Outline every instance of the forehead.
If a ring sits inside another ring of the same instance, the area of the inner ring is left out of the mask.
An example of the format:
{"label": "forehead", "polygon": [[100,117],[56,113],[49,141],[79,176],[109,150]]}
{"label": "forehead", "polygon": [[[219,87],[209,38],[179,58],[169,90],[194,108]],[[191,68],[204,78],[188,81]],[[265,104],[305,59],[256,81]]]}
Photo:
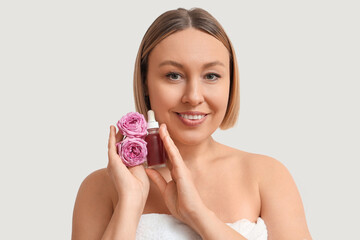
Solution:
{"label": "forehead", "polygon": [[222,62],[225,66],[229,66],[229,54],[227,49],[222,42],[217,39],[209,34],[193,28],[188,29],[176,32],[167,37],[157,44],[151,52],[149,56],[149,67],[155,62],[159,62],[165,60],[174,60],[182,63],[191,65],[199,63],[203,63],[211,61],[218,61]]}

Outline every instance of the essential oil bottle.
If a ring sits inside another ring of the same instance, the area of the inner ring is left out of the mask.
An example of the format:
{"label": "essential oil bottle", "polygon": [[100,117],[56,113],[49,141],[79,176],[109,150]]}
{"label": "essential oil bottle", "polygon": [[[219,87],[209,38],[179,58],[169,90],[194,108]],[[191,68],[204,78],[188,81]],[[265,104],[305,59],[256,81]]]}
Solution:
{"label": "essential oil bottle", "polygon": [[155,120],[155,116],[154,111],[150,110],[147,113],[148,118],[147,129],[148,133],[146,137],[145,136],[145,140],[147,143],[147,167],[150,168],[156,168],[165,167],[166,165],[166,155],[162,140],[161,139],[159,133],[159,125],[157,121]]}

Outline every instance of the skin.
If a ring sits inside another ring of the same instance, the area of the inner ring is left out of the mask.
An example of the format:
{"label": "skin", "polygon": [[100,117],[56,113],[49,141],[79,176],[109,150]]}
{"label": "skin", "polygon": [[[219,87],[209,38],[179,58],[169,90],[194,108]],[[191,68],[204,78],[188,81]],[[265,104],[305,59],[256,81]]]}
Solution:
{"label": "skin", "polygon": [[[154,48],[149,56],[147,83],[151,106],[155,113],[158,121],[167,125],[169,134],[181,156],[182,160],[193,178],[196,186],[203,198],[209,200],[207,204],[218,210],[222,219],[232,222],[240,219],[233,214],[226,216],[223,209],[218,208],[224,204],[224,198],[214,198],[208,191],[210,185],[214,192],[214,185],[222,188],[219,184],[215,183],[216,169],[225,169],[221,165],[228,161],[227,167],[236,165],[236,159],[242,158],[245,153],[236,151],[214,141],[211,135],[219,126],[224,118],[229,95],[230,77],[229,55],[228,51],[222,43],[210,35],[194,29],[188,29],[171,35],[161,42]],[[208,113],[207,120],[197,127],[190,127],[183,124],[175,112],[196,111]],[[259,197],[252,196],[253,204],[253,213],[248,213],[246,217],[256,221],[260,209],[259,202]],[[144,212],[156,212],[156,204],[150,200]],[[224,210],[230,213],[239,206],[231,196],[229,204],[235,208]],[[173,179],[166,168],[160,171],[167,181]],[[161,65],[167,61],[171,61],[182,65],[182,67],[171,64]],[[220,63],[204,69],[204,65],[210,62]],[[229,189],[226,195],[230,195],[233,189]],[[200,205],[193,202],[188,205]],[[255,188],[247,191],[256,192]],[[240,180],[240,176],[232,176]],[[223,174],[228,174],[226,169]],[[235,153],[235,158],[231,157]]]}
{"label": "skin", "polygon": [[[168,126],[168,130],[184,161],[189,165],[198,169],[202,169],[209,162],[210,156],[214,156],[219,149],[216,148],[219,146],[213,139],[211,135],[218,127],[224,118],[229,95],[230,77],[229,55],[227,50],[223,44],[212,36],[193,29],[188,29],[171,35],[157,45],[149,55],[149,59],[147,79],[147,83],[151,106],[152,110],[156,113],[156,118],[160,123],[164,123]],[[189,127],[184,125],[175,112],[198,111],[209,114],[205,122],[197,127]],[[175,66],[171,64],[160,65],[167,61],[172,61],[182,65],[183,67]],[[204,69],[204,65],[211,62],[218,62],[218,64]]]}
{"label": "skin", "polygon": [[[96,171],[87,177],[80,188],[75,205],[73,221],[73,239],[110,239],[118,237],[133,239],[141,214],[154,213],[170,214],[191,227],[204,239],[246,239],[226,224],[245,218],[255,223],[259,215],[265,221],[268,231],[268,239],[311,239],[307,226],[301,198],[294,182],[289,172],[283,164],[268,156],[241,151],[216,142],[211,135],[219,126],[224,116],[229,93],[229,58],[228,51],[221,42],[206,33],[190,28],[173,34],[163,40],[154,48],[149,56],[148,76],[146,84],[152,108],[155,112],[157,121],[161,123],[160,134],[169,157],[166,167],[158,169],[145,169],[142,165],[130,168],[123,165],[114,145],[124,137],[111,126],[108,147],[109,164],[107,168]],[[185,126],[179,119],[176,113],[190,110],[209,113],[206,120],[199,126],[193,127]],[[216,61],[220,63],[204,69],[204,64]],[[160,64],[169,60],[178,63],[176,67],[174,64]],[[126,233],[121,231],[126,228]],[[220,77],[214,77],[214,73]]]}

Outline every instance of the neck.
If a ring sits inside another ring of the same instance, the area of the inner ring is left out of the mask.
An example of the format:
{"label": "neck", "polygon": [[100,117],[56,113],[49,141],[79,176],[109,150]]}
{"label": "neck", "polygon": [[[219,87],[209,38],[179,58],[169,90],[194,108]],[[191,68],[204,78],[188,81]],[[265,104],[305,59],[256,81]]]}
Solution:
{"label": "neck", "polygon": [[213,136],[209,136],[207,139],[195,145],[188,145],[178,142],[174,141],[174,142],[178,149],[183,159],[183,160],[189,169],[193,169],[194,170],[203,168],[208,163],[211,158],[211,156],[214,156],[214,151],[216,151],[217,142],[211,137]]}

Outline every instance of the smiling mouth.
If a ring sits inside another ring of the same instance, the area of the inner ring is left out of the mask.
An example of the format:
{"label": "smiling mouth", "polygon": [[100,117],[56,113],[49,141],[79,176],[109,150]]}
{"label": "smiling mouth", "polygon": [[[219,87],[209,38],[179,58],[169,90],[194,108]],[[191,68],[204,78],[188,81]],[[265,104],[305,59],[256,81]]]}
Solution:
{"label": "smiling mouth", "polygon": [[200,115],[193,115],[183,114],[177,113],[178,115],[185,119],[192,120],[200,120],[206,116],[206,114]]}
{"label": "smiling mouth", "polygon": [[185,119],[190,120],[200,120],[202,119],[207,115],[209,114],[183,114],[176,112],[177,115],[180,116]]}
{"label": "smiling mouth", "polygon": [[190,113],[186,112],[189,114],[175,112],[177,115],[180,121],[186,126],[191,127],[195,127],[200,126],[205,120],[206,122],[207,116],[208,114],[203,113],[199,112]]}

